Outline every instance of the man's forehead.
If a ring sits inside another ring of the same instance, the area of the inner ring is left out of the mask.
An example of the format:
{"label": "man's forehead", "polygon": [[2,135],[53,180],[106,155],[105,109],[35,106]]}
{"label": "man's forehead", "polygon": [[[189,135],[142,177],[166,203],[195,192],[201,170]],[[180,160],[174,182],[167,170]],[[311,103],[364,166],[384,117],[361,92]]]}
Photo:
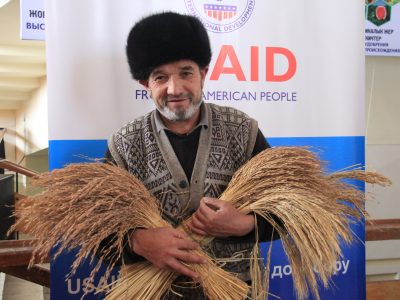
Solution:
{"label": "man's forehead", "polygon": [[199,69],[198,65],[194,61],[188,60],[180,60],[182,61],[173,62],[162,65],[157,67],[152,71],[150,75],[154,75],[154,74],[166,72],[179,71],[194,70]]}

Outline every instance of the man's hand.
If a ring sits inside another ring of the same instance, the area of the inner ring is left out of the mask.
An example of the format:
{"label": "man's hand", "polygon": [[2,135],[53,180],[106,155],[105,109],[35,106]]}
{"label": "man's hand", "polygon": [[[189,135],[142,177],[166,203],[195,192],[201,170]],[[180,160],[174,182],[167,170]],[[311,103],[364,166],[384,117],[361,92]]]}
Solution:
{"label": "man's hand", "polygon": [[231,203],[214,198],[205,197],[201,199],[199,208],[192,216],[191,222],[188,223],[188,227],[195,233],[200,235],[217,237],[240,236],[244,236],[253,230],[255,225],[254,216],[240,213]]}
{"label": "man's hand", "polygon": [[130,237],[130,243],[134,252],[150,261],[152,264],[161,269],[170,269],[181,274],[188,276],[195,280],[198,276],[196,273],[182,263],[206,263],[205,259],[193,253],[188,252],[187,250],[195,250],[199,248],[199,245],[188,238],[185,233],[175,229],[164,227],[166,228],[148,229],[138,229],[133,232]]}

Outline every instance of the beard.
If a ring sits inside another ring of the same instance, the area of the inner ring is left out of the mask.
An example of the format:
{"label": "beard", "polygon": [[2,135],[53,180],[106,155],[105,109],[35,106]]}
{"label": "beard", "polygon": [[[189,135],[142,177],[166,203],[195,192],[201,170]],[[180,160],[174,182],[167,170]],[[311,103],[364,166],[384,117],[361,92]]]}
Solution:
{"label": "beard", "polygon": [[178,109],[172,110],[167,106],[168,99],[167,98],[164,102],[163,100],[163,105],[159,107],[157,105],[157,108],[161,115],[165,117],[167,119],[171,121],[184,121],[189,119],[194,115],[201,105],[202,101],[201,97],[198,101],[194,101],[192,95],[186,97],[190,99],[190,103],[188,108],[184,109],[176,108]]}

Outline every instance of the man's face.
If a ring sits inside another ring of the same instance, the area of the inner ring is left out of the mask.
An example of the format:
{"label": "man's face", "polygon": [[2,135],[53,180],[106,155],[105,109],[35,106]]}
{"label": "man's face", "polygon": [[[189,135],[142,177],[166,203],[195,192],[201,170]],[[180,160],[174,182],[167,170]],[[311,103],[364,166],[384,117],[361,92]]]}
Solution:
{"label": "man's face", "polygon": [[175,62],[162,65],[153,70],[147,81],[140,81],[140,83],[147,87],[150,91],[153,99],[157,108],[162,115],[169,120],[174,121],[182,121],[189,120],[199,108],[202,101],[202,89],[206,73],[207,73],[207,68],[202,69],[194,62],[190,60],[182,60]]}

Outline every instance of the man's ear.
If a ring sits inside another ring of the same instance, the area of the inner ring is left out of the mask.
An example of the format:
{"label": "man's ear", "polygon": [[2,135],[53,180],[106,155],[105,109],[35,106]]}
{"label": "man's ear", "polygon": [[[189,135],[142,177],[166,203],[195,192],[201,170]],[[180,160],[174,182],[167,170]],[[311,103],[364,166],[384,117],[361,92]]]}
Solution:
{"label": "man's ear", "polygon": [[139,83],[145,87],[147,90],[149,87],[148,80],[139,80]]}
{"label": "man's ear", "polygon": [[204,84],[205,78],[208,72],[209,68],[208,64],[207,66],[203,67],[205,68],[200,69],[201,78],[202,82],[202,87]]}

